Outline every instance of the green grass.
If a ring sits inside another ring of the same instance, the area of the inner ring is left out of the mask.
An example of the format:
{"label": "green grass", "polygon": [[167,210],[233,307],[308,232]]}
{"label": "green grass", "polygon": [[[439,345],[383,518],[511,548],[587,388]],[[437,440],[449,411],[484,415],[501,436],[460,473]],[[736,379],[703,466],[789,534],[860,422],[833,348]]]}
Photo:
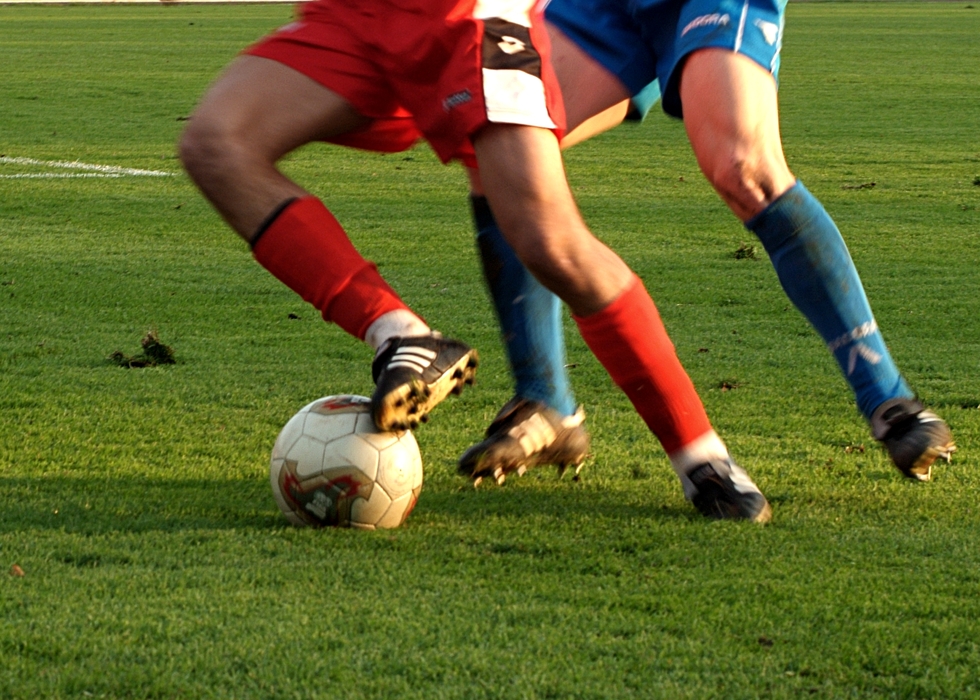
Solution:
{"label": "green grass", "polygon": [[[822,343],[783,296],[769,262],[734,257],[751,240],[700,177],[680,125],[657,114],[569,152],[569,173],[589,223],[644,277],[717,427],[774,504],[774,522],[766,527],[704,521],[684,501],[664,455],[571,329],[568,338],[575,388],[587,411],[595,449],[581,482],[557,481],[549,471],[476,492],[454,474],[454,461],[509,395],[506,367],[475,259],[462,175],[423,149],[384,157],[313,145],[289,158],[286,170],[324,199],[393,284],[437,328],[477,345],[484,359],[477,386],[439,410],[418,436],[426,463],[426,487],[411,520],[400,530],[376,533],[294,530],[277,513],[267,482],[267,456],[279,428],[305,402],[328,393],[370,393],[369,351],[330,326],[256,265],[179,171],[173,144],[201,92],[238,49],[291,17],[285,6],[0,7],[0,155],[169,171],[168,178],[0,179],[0,697],[538,698],[977,697],[980,693],[980,536],[978,253],[980,230],[980,10],[957,4],[792,4],[780,84],[784,139],[791,166],[831,211],[847,239],[893,353],[912,385],[952,425],[961,450],[928,486],[903,482],[871,438]],[[176,366],[123,370],[105,359],[114,351],[134,355],[149,328],[176,351]],[[0,164],[0,175],[55,172],[44,166]]]}

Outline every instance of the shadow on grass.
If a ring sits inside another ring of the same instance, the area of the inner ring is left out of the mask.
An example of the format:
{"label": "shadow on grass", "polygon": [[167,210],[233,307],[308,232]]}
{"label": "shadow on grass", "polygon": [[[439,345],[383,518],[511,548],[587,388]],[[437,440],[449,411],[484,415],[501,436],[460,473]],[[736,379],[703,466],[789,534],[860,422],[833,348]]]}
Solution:
{"label": "shadow on grass", "polygon": [[[5,505],[0,513],[0,533],[34,530],[53,530],[91,534],[130,532],[241,529],[272,529],[288,527],[275,506],[266,480],[171,480],[128,478],[26,477],[22,478],[0,478],[0,501]],[[623,498],[623,493],[582,488],[568,483],[568,488],[495,488],[425,489],[413,519],[466,523],[491,518],[499,522],[529,518],[567,520],[590,518],[617,520],[684,520],[699,519],[693,508],[669,506],[659,494],[651,493],[648,503]]]}
{"label": "shadow on grass", "polygon": [[469,487],[454,491],[424,492],[418,508],[437,516],[470,521],[482,518],[525,520],[528,516],[545,519],[566,520],[594,519],[627,521],[638,520],[682,520],[701,519],[693,507],[669,505],[661,495],[651,492],[645,502],[638,502],[635,498],[625,499],[622,492],[588,489],[569,485],[569,488],[552,488],[548,490],[483,487],[475,490]]}
{"label": "shadow on grass", "polygon": [[116,532],[178,531],[203,529],[272,528],[283,523],[264,481],[171,480],[126,478],[38,477],[37,478],[0,478],[0,500],[4,505],[0,518],[0,532],[47,529],[94,534]]}

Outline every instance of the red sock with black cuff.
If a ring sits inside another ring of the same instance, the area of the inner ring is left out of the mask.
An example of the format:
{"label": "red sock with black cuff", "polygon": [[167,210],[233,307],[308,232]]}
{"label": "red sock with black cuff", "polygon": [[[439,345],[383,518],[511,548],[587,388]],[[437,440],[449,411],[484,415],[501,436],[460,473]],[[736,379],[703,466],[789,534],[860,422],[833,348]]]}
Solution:
{"label": "red sock with black cuff", "polygon": [[385,313],[398,310],[410,310],[380,275],[375,265],[360,255],[337,220],[316,197],[306,196],[289,201],[270,217],[270,221],[264,224],[252,246],[254,258],[279,280],[320,311],[325,320],[336,324],[353,336],[363,339],[369,326]]}
{"label": "red sock with black cuff", "polygon": [[676,453],[713,430],[702,403],[689,377],[680,362],[653,301],[639,278],[635,276],[631,286],[604,309],[587,317],[574,317],[583,339],[608,372],[614,381],[626,394],[649,428],[660,441],[668,455]]}

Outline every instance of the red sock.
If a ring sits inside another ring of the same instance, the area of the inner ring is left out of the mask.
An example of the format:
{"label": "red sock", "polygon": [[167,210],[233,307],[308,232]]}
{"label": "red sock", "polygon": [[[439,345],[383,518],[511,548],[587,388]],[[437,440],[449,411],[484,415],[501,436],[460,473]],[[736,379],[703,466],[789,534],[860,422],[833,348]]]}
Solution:
{"label": "red sock", "polygon": [[666,452],[671,454],[713,429],[690,379],[681,365],[654,303],[639,278],[635,276],[633,284],[606,308],[588,317],[575,318],[584,340],[620,388],[625,392],[644,421],[661,442]]}
{"label": "red sock", "polygon": [[256,260],[282,282],[319,310],[326,321],[335,323],[353,336],[362,339],[371,323],[388,311],[408,308],[379,274],[375,265],[359,254],[336,219],[316,197],[308,196],[294,200],[285,206],[263,232],[252,248]]}

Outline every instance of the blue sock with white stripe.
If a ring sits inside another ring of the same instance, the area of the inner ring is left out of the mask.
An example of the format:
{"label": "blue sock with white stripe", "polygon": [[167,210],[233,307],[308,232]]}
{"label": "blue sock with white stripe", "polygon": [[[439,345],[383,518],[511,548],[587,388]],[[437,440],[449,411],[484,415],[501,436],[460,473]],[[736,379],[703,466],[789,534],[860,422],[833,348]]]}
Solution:
{"label": "blue sock with white stripe", "polygon": [[837,361],[855,394],[859,410],[869,419],[875,409],[886,400],[899,397],[912,398],[913,394],[900,374],[878,329],[855,267],[839,231],[821,204],[799,181],[744,226],[757,235],[770,257],[785,292],[821,335]]}
{"label": "blue sock with white stripe", "polygon": [[574,414],[576,406],[565,368],[565,353],[560,300],[542,285],[527,271],[501,233],[485,198],[471,195],[471,202],[484,274],[499,321],[516,386],[516,395],[527,399],[540,401],[566,416]]}

